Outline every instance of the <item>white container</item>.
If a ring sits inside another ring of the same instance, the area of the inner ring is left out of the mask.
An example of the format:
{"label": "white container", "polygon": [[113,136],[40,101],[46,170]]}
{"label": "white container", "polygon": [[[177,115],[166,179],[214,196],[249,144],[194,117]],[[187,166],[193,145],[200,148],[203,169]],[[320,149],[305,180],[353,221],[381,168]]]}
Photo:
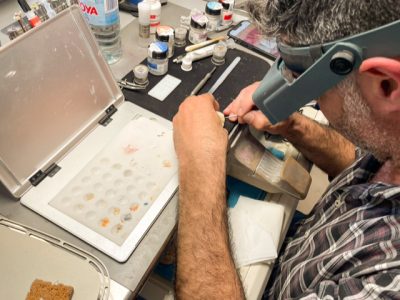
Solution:
{"label": "white container", "polygon": [[196,14],[191,16],[190,26],[189,37],[189,41],[194,44],[195,44],[206,41],[207,39],[207,28],[206,30],[208,20],[206,16],[202,14]]}
{"label": "white container", "polygon": [[174,53],[174,29],[170,26],[160,25],[162,26],[158,26],[156,30],[156,40],[168,43],[168,58],[172,57]]}
{"label": "white container", "polygon": [[161,76],[167,73],[168,71],[168,44],[164,42],[160,42],[158,41],[150,44],[148,50],[148,54],[147,63],[149,70],[150,73],[157,76]]}
{"label": "white container", "polygon": [[223,7],[221,21],[221,25],[223,26],[232,24],[233,20],[233,16],[234,0],[220,0],[220,4],[221,3]]}
{"label": "white container", "polygon": [[95,1],[91,0],[80,0],[80,6],[82,11],[92,30],[104,57],[108,64],[112,64],[118,61],[122,55],[122,51],[120,33],[120,21],[118,5],[118,0],[113,0],[105,1],[99,0]]}
{"label": "white container", "polygon": [[221,16],[222,10],[223,8],[221,3],[212,1],[207,3],[205,9],[206,14],[208,21],[207,26],[207,30],[210,31],[215,31],[220,24],[221,22]]}
{"label": "white container", "polygon": [[160,25],[161,11],[161,4],[159,0],[144,0],[150,2],[150,10],[151,8],[150,17],[150,34],[155,34],[156,32],[156,28]]}
{"label": "white container", "polygon": [[150,42],[150,21],[151,7],[150,2],[146,1],[143,1],[138,4],[138,11],[139,33],[139,45],[143,47],[148,47],[148,46]]}

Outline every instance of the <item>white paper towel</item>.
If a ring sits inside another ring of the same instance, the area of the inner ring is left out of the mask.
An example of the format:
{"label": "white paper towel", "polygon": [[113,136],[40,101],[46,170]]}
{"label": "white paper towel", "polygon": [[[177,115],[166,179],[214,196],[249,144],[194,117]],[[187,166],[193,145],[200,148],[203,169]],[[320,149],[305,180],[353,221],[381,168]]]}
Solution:
{"label": "white paper towel", "polygon": [[262,262],[269,262],[277,257],[277,250],[284,217],[284,207],[278,204],[262,201],[240,196],[239,200],[233,208],[229,208],[228,212],[229,216],[229,223],[231,235],[231,247],[237,268],[247,265]]}

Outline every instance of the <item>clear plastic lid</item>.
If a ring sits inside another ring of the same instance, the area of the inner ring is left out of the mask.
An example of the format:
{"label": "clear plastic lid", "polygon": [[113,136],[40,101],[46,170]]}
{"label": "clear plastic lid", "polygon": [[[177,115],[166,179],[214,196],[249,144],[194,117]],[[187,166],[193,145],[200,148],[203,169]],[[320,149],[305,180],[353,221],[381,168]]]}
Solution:
{"label": "clear plastic lid", "polygon": [[104,60],[95,40],[82,15],[78,6],[73,6],[34,29],[27,32],[0,49],[0,88],[1,92],[0,105],[0,179],[14,196],[21,196],[31,185],[29,180],[37,171],[44,170],[57,161],[75,145],[91,130],[98,125],[98,121],[105,115],[105,110],[113,104],[117,107],[123,100],[123,96],[116,83],[109,67]]}

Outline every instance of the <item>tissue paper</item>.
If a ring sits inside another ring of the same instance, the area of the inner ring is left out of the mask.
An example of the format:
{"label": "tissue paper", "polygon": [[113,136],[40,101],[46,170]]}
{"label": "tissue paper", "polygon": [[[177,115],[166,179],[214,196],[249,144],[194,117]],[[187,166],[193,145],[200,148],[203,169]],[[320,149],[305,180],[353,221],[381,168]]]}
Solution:
{"label": "tissue paper", "polygon": [[241,196],[235,207],[228,210],[230,231],[231,233],[231,246],[235,262],[237,268],[247,265],[261,262],[266,263],[276,258],[279,242],[280,234],[282,229],[284,214],[284,207],[278,204],[265,201],[256,200]]}

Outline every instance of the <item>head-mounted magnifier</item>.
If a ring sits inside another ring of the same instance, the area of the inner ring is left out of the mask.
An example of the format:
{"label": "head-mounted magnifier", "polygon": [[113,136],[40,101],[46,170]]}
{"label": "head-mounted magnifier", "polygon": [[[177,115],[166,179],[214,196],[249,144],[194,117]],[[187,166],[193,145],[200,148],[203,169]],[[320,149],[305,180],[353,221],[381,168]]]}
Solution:
{"label": "head-mounted magnifier", "polygon": [[[358,68],[365,59],[378,56],[385,57],[393,57],[400,56],[400,20],[399,20],[371,30],[329,43],[304,47],[293,47],[283,44],[279,44],[280,56],[272,66],[253,95],[253,100],[255,104],[268,118],[272,124],[288,118],[291,114],[310,101],[318,97],[345,78],[349,73]],[[299,76],[293,76],[293,72]]]}

